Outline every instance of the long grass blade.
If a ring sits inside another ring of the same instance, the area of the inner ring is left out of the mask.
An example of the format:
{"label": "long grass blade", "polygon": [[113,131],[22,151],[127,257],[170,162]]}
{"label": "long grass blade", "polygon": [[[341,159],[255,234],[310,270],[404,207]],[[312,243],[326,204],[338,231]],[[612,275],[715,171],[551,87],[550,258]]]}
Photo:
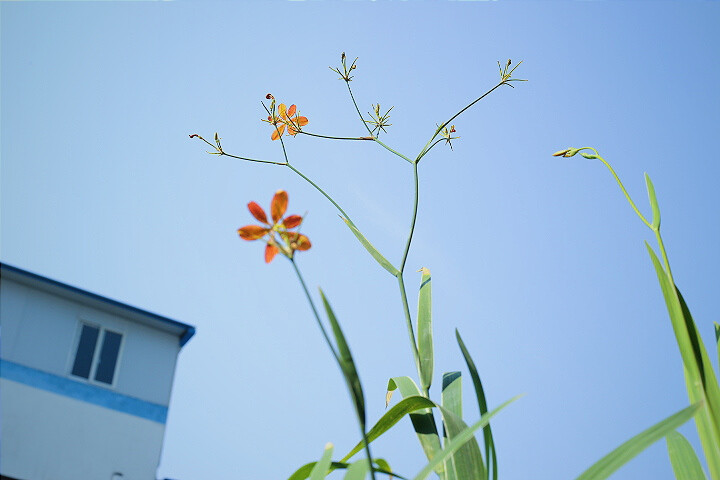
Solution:
{"label": "long grass blade", "polygon": [[653,215],[651,224],[653,228],[657,230],[660,226],[661,220],[660,212],[653,184],[648,174],[645,172],[645,178],[649,201],[651,205]]}
{"label": "long grass blade", "polygon": [[365,412],[364,396],[359,378],[351,353],[339,324],[333,311],[323,291],[320,289],[321,297],[332,328],[333,333],[335,338],[342,371],[352,395],[358,417],[364,432],[366,423]]}
{"label": "long grass blade", "polygon": [[448,372],[443,374],[443,378],[441,398],[443,409],[450,412],[459,418],[462,418],[462,381],[461,372],[456,371],[454,372]]}
{"label": "long grass blade", "polygon": [[382,255],[348,219],[344,218],[343,219],[345,223],[360,242],[376,261],[391,274],[396,277],[401,273]]}
{"label": "long grass blade", "polygon": [[[387,411],[367,433],[367,438],[369,443],[378,438],[400,421],[405,415],[436,406],[434,402],[424,397],[415,395],[407,397],[402,400]],[[365,444],[361,441],[349,452],[340,461],[345,462],[361,450]]]}
{"label": "long grass blade", "polygon": [[[442,449],[435,420],[431,408],[414,412],[409,415],[415,431],[425,454],[428,460],[432,460]],[[391,378],[388,383],[388,389],[387,402],[395,389],[399,389],[402,397],[422,396],[421,392],[413,380],[407,376]],[[439,464],[435,464],[435,472],[441,475],[445,472],[441,461]]]}
{"label": "long grass blade", "polygon": [[715,480],[720,480],[720,420],[720,390],[710,361],[696,326],[687,306],[678,289],[673,285],[654,251],[646,242],[646,246],[656,271],[685,368],[687,390],[690,400],[693,404],[700,403],[704,404],[703,411],[696,417],[696,423],[699,435],[706,457],[711,478]]}
{"label": "long grass blade", "polygon": [[497,407],[483,416],[475,423],[454,437],[445,447],[442,452],[437,455],[415,476],[413,480],[424,480],[436,466],[442,464],[448,457],[452,455],[474,436],[474,432],[478,429],[483,427],[488,424],[491,419],[499,412],[511,403],[518,399],[521,396],[516,396]]}
{"label": "long grass blade", "polygon": [[370,466],[367,459],[362,459],[352,463],[347,469],[343,480],[364,480],[366,476],[370,469]]}
{"label": "long grass blade", "polygon": [[[293,473],[287,480],[306,480],[310,475],[313,469],[318,462],[311,462],[302,466]],[[397,478],[401,480],[407,480],[407,478],[396,473],[395,473],[390,469],[380,464],[379,459],[373,459],[379,467],[373,467],[374,472],[388,475],[391,477]],[[330,462],[330,471],[341,469],[347,469],[351,464],[340,462]],[[388,465],[386,461],[384,465]]]}
{"label": "long grass blade", "polygon": [[[478,443],[473,435],[448,458],[445,463],[447,472],[452,471],[455,479],[462,480],[481,480],[486,477],[486,474],[482,457]],[[441,406],[440,410],[442,415],[447,437],[444,450],[448,449],[454,438],[466,431],[468,427],[460,417]]]}
{"label": "long grass blade", "polygon": [[[456,338],[459,346],[469,370],[476,394],[479,410],[481,416],[488,412],[487,403],[482,384],[475,364],[460,335],[456,328]],[[489,480],[492,472],[492,479],[497,480],[498,476],[497,469],[497,458],[490,423],[483,428],[485,458],[487,465],[486,478]]]}
{"label": "long grass blade", "polygon": [[315,465],[312,470],[310,474],[310,480],[322,480],[325,478],[329,471],[333,449],[332,443],[326,444],[324,452],[321,458]]}
{"label": "long grass blade", "polygon": [[417,329],[418,333],[418,350],[420,366],[421,384],[426,391],[430,388],[432,382],[434,363],[433,343],[432,320],[431,276],[430,270],[426,268],[421,268],[422,276],[418,299]]}
{"label": "long grass blade", "polygon": [[705,480],[706,477],[699,460],[692,447],[685,437],[678,432],[674,431],[669,433],[666,437],[668,452],[676,480]]}
{"label": "long grass blade", "polygon": [[670,433],[689,420],[700,410],[702,404],[694,404],[663,420],[630,439],[605,456],[580,475],[576,480],[604,480],[626,463],[655,442]]}
{"label": "long grass blade", "polygon": [[720,325],[716,322],[714,322],[714,327],[716,342],[716,349],[718,356],[718,365],[720,365]]}

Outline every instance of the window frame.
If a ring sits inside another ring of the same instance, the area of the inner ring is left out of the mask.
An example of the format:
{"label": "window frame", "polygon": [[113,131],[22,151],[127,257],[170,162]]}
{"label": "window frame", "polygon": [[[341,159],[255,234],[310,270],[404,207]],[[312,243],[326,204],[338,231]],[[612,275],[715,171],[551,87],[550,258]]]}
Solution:
{"label": "window frame", "polygon": [[[108,327],[96,321],[89,320],[83,317],[78,319],[73,347],[70,352],[67,370],[69,376],[76,380],[85,382],[89,384],[106,388],[116,388],[117,382],[124,349],[126,334],[125,330],[120,328]],[[88,378],[76,375],[72,373],[75,361],[77,357],[78,349],[84,325],[86,326],[99,329],[97,340],[93,351],[90,369]],[[120,342],[113,372],[112,383],[108,383],[95,379],[100,361],[101,353],[107,331],[120,335]]]}

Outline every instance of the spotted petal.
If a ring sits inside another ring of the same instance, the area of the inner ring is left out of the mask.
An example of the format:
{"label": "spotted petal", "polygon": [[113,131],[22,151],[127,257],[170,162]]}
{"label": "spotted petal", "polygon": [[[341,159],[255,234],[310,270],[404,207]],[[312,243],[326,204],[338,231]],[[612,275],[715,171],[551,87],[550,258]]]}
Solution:
{"label": "spotted petal", "polygon": [[305,251],[311,249],[311,243],[307,236],[298,233],[292,240],[291,245],[294,250]]}
{"label": "spotted petal", "polygon": [[302,223],[303,218],[301,216],[297,215],[290,215],[283,220],[283,224],[285,228],[290,229],[294,228],[298,226]]}
{"label": "spotted petal", "polygon": [[266,245],[265,254],[265,261],[266,263],[270,263],[276,255],[277,254],[279,250],[277,246],[269,244]]}
{"label": "spotted petal", "polygon": [[237,232],[242,239],[250,241],[259,239],[269,232],[269,229],[258,225],[248,225],[240,228]]}
{"label": "spotted petal", "polygon": [[267,216],[263,209],[255,202],[248,203],[248,208],[252,215],[259,221],[263,223],[268,224]]}
{"label": "spotted petal", "polygon": [[271,205],[271,215],[274,223],[278,223],[286,211],[288,203],[288,195],[286,191],[282,190],[278,190],[275,194],[272,200]]}
{"label": "spotted petal", "polygon": [[285,129],[285,125],[283,124],[278,124],[280,125],[276,125],[271,135],[271,138],[274,142],[274,140],[278,140],[282,135],[283,134]]}

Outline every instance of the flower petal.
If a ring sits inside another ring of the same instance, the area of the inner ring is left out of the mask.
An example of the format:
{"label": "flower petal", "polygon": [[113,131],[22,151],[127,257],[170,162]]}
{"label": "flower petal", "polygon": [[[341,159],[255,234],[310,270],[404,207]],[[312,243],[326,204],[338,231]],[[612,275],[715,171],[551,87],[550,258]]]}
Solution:
{"label": "flower petal", "polygon": [[305,251],[311,249],[311,243],[307,236],[302,234],[298,234],[298,235],[294,242],[293,242],[295,250]]}
{"label": "flower petal", "polygon": [[267,216],[263,209],[255,202],[250,202],[247,206],[252,215],[259,221],[263,223],[268,224]]}
{"label": "flower petal", "polygon": [[237,232],[242,239],[250,241],[259,239],[269,232],[269,229],[258,225],[248,225],[240,228]]}
{"label": "flower petal", "polygon": [[285,104],[282,104],[282,103],[278,105],[278,113],[280,117],[286,117],[286,108]]}
{"label": "flower petal", "polygon": [[271,215],[274,223],[278,223],[286,211],[288,203],[288,195],[286,191],[282,190],[278,190],[275,194],[272,200],[271,205]]}
{"label": "flower petal", "polygon": [[271,138],[273,141],[279,139],[282,135],[284,131],[285,127],[284,123],[283,124],[277,125],[275,129],[272,133]]}
{"label": "flower petal", "polygon": [[292,105],[291,105],[287,111],[287,115],[290,117],[292,117],[296,112],[296,105],[294,104]]}
{"label": "flower petal", "polygon": [[306,118],[308,117],[300,116],[294,119],[295,124],[299,125],[300,126],[304,126],[308,124],[309,122],[310,121]]}
{"label": "flower petal", "polygon": [[266,245],[265,254],[265,261],[266,263],[270,263],[278,252],[279,250],[277,246],[269,244]]}
{"label": "flower petal", "polygon": [[283,220],[283,224],[285,228],[289,229],[294,228],[298,226],[302,223],[303,218],[301,216],[297,215],[290,215]]}

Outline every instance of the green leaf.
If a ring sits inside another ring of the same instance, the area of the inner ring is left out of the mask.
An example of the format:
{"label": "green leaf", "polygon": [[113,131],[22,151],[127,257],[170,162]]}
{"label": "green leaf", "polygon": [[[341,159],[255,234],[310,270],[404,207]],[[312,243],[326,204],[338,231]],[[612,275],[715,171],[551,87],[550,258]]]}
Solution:
{"label": "green leaf", "polygon": [[672,284],[668,275],[651,247],[645,243],[656,271],[685,368],[686,384],[690,400],[694,404],[704,402],[703,411],[697,416],[696,423],[700,439],[705,452],[711,478],[720,478],[720,456],[716,453],[720,450],[720,390],[712,366],[693,319],[685,302],[676,286]]}
{"label": "green leaf", "polygon": [[[288,480],[303,480],[307,479],[315,466],[319,462],[311,462],[301,467],[288,478]],[[388,464],[383,460],[384,464],[380,463],[379,459],[374,459],[374,463],[378,464],[378,468],[373,467],[373,471],[377,473],[386,474],[402,480],[407,480],[406,478],[391,471]],[[330,472],[339,469],[347,469],[350,465],[350,464],[339,462],[330,462]],[[386,469],[383,465],[387,465]]]}
{"label": "green leaf", "polygon": [[[473,360],[470,355],[457,329],[456,330],[456,336],[459,346],[469,370],[476,394],[480,413],[481,416],[487,413],[487,404],[482,383]],[[483,428],[483,432],[485,452],[485,458],[487,462],[487,477],[489,480],[491,470],[493,480],[497,480],[498,476],[497,471],[497,458],[490,423]]]}
{"label": "green leaf", "polygon": [[716,341],[716,349],[718,356],[718,363],[720,366],[720,325],[716,322],[714,322],[714,326]]}
{"label": "green leaf", "polygon": [[366,423],[364,399],[362,388],[352,356],[339,324],[331,307],[321,288],[320,294],[328,316],[337,345],[339,359],[341,364],[341,368],[347,384],[353,398],[357,414],[364,432]]}
{"label": "green leaf", "polygon": [[652,444],[677,428],[692,418],[701,408],[701,404],[698,403],[690,406],[667,418],[630,439],[605,456],[593,465],[577,478],[577,480],[602,480],[607,478],[619,468],[644,450]]}
{"label": "green leaf", "polygon": [[668,452],[675,476],[677,480],[697,480],[706,479],[706,477],[699,460],[690,444],[683,435],[675,431],[669,433],[666,437]]}
{"label": "green leaf", "polygon": [[[477,441],[473,435],[458,448],[445,462],[445,470],[449,473],[448,478],[454,478],[458,480],[464,480],[469,479],[476,480],[480,480],[486,477],[485,469],[481,453]],[[446,436],[444,450],[447,450],[454,438],[466,431],[468,427],[462,419],[453,412],[443,407],[439,407],[443,418]],[[459,385],[459,376],[457,381],[454,383]]]}
{"label": "green leaf", "polygon": [[348,467],[345,475],[344,480],[364,480],[366,476],[370,469],[370,466],[367,459],[362,459],[353,463]]}
{"label": "green leaf", "polygon": [[448,372],[443,374],[442,392],[441,395],[442,407],[456,416],[462,419],[462,391],[461,372],[456,371],[454,372]]}
{"label": "green leaf", "polygon": [[418,299],[417,332],[418,330],[418,350],[420,366],[421,382],[422,386],[427,391],[430,387],[432,382],[434,365],[432,321],[431,276],[429,269],[423,267]]}
{"label": "green leaf", "polygon": [[346,224],[365,248],[380,265],[393,275],[397,277],[400,273],[365,237],[348,219],[341,217]]}
{"label": "green leaf", "polygon": [[[462,389],[461,376],[460,372],[451,372],[443,374],[442,385],[441,400],[443,409],[441,413],[443,417],[444,425],[443,439],[445,445],[455,435],[466,427],[465,423],[459,424],[456,420],[462,421]],[[467,463],[465,459],[470,459],[474,458],[472,448],[465,445],[454,455],[449,457],[445,462],[445,470],[447,473],[447,480],[460,480],[464,478],[479,478],[471,475],[467,470]]]}
{"label": "green leaf", "polygon": [[[407,414],[421,410],[425,410],[435,406],[434,402],[422,396],[414,395],[404,399],[387,411],[367,433],[368,444],[378,438],[396,424]],[[341,462],[345,462],[357,453],[363,449],[364,445],[361,440],[350,452],[341,459]],[[380,459],[375,460],[380,467]]]}
{"label": "green leaf", "polygon": [[439,454],[432,458],[428,464],[414,477],[414,480],[424,480],[436,467],[444,462],[448,457],[452,455],[474,436],[474,431],[487,425],[494,416],[508,405],[520,397],[518,396],[505,402],[490,412],[482,416],[477,422],[470,426],[460,433],[452,438],[452,439]]}
{"label": "green leaf", "polygon": [[649,201],[651,205],[653,215],[652,226],[655,230],[659,229],[661,220],[660,212],[653,184],[648,174],[645,172],[645,178]]}
{"label": "green leaf", "polygon": [[[432,460],[442,449],[435,420],[431,409],[427,408],[410,414],[410,418],[421,445],[428,460]],[[388,383],[388,402],[392,393],[395,389],[399,389],[403,397],[422,396],[420,390],[411,378],[405,376],[391,378]],[[436,471],[439,475],[443,475],[444,469],[441,462],[435,465]]]}
{"label": "green leaf", "polygon": [[327,443],[323,454],[320,460],[316,464],[313,468],[310,474],[310,480],[323,480],[329,472],[330,463],[333,450],[333,446],[331,443]]}

